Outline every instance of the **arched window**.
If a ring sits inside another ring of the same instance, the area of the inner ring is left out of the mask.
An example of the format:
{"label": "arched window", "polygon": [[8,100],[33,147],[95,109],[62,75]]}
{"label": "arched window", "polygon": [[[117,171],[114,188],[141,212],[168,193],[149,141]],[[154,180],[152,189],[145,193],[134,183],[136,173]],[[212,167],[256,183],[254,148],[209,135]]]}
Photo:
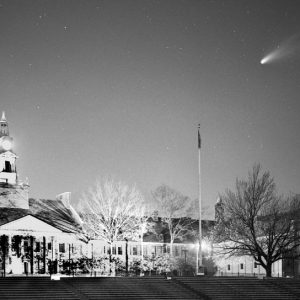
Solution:
{"label": "arched window", "polygon": [[4,171],[7,172],[12,172],[11,163],[9,161],[5,161],[5,166]]}

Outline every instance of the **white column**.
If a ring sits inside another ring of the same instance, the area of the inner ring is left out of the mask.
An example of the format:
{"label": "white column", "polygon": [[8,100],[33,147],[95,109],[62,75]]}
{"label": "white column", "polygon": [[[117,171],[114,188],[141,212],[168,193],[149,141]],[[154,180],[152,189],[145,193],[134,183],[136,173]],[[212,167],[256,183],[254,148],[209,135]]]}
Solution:
{"label": "white column", "polygon": [[[8,261],[7,268],[8,270],[8,266],[11,271],[12,265],[11,266],[12,258],[12,238],[11,234],[8,234],[8,249],[7,254],[8,252],[7,259],[8,257],[7,261]],[[5,261],[4,263],[6,263]]]}

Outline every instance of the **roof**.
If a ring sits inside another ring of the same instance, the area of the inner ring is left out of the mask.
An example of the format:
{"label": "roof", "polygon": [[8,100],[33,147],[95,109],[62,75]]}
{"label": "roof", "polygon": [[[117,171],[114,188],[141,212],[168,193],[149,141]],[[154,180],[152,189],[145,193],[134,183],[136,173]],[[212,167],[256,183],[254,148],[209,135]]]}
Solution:
{"label": "roof", "polygon": [[13,208],[0,208],[0,226],[18,219],[28,215],[31,215],[57,228],[66,233],[82,234],[81,226],[76,220],[73,215],[71,209],[66,207],[60,200],[54,200],[40,199],[38,200],[30,198],[29,201],[29,209]]}

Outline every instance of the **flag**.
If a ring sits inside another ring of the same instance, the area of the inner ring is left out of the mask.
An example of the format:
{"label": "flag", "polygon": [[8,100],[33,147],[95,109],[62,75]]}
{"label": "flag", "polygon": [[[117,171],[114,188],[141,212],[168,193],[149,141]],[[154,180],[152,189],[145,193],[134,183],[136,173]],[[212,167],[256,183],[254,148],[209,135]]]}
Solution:
{"label": "flag", "polygon": [[201,147],[201,142],[200,129],[200,123],[198,126],[198,149],[202,148]]}

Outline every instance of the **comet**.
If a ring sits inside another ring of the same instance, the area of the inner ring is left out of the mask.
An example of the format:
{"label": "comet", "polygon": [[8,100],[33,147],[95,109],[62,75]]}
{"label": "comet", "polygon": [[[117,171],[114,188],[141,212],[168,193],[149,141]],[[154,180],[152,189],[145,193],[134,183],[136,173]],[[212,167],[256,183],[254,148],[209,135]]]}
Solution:
{"label": "comet", "polygon": [[289,38],[285,40],[280,44],[272,51],[266,55],[260,60],[260,64],[264,65],[290,58],[294,56],[298,53],[299,53],[300,47],[300,35],[298,34],[294,35]]}
{"label": "comet", "polygon": [[266,64],[270,62],[275,59],[276,59],[276,54],[275,52],[271,52],[271,53],[265,56],[265,57],[261,59],[260,63],[262,64]]}

